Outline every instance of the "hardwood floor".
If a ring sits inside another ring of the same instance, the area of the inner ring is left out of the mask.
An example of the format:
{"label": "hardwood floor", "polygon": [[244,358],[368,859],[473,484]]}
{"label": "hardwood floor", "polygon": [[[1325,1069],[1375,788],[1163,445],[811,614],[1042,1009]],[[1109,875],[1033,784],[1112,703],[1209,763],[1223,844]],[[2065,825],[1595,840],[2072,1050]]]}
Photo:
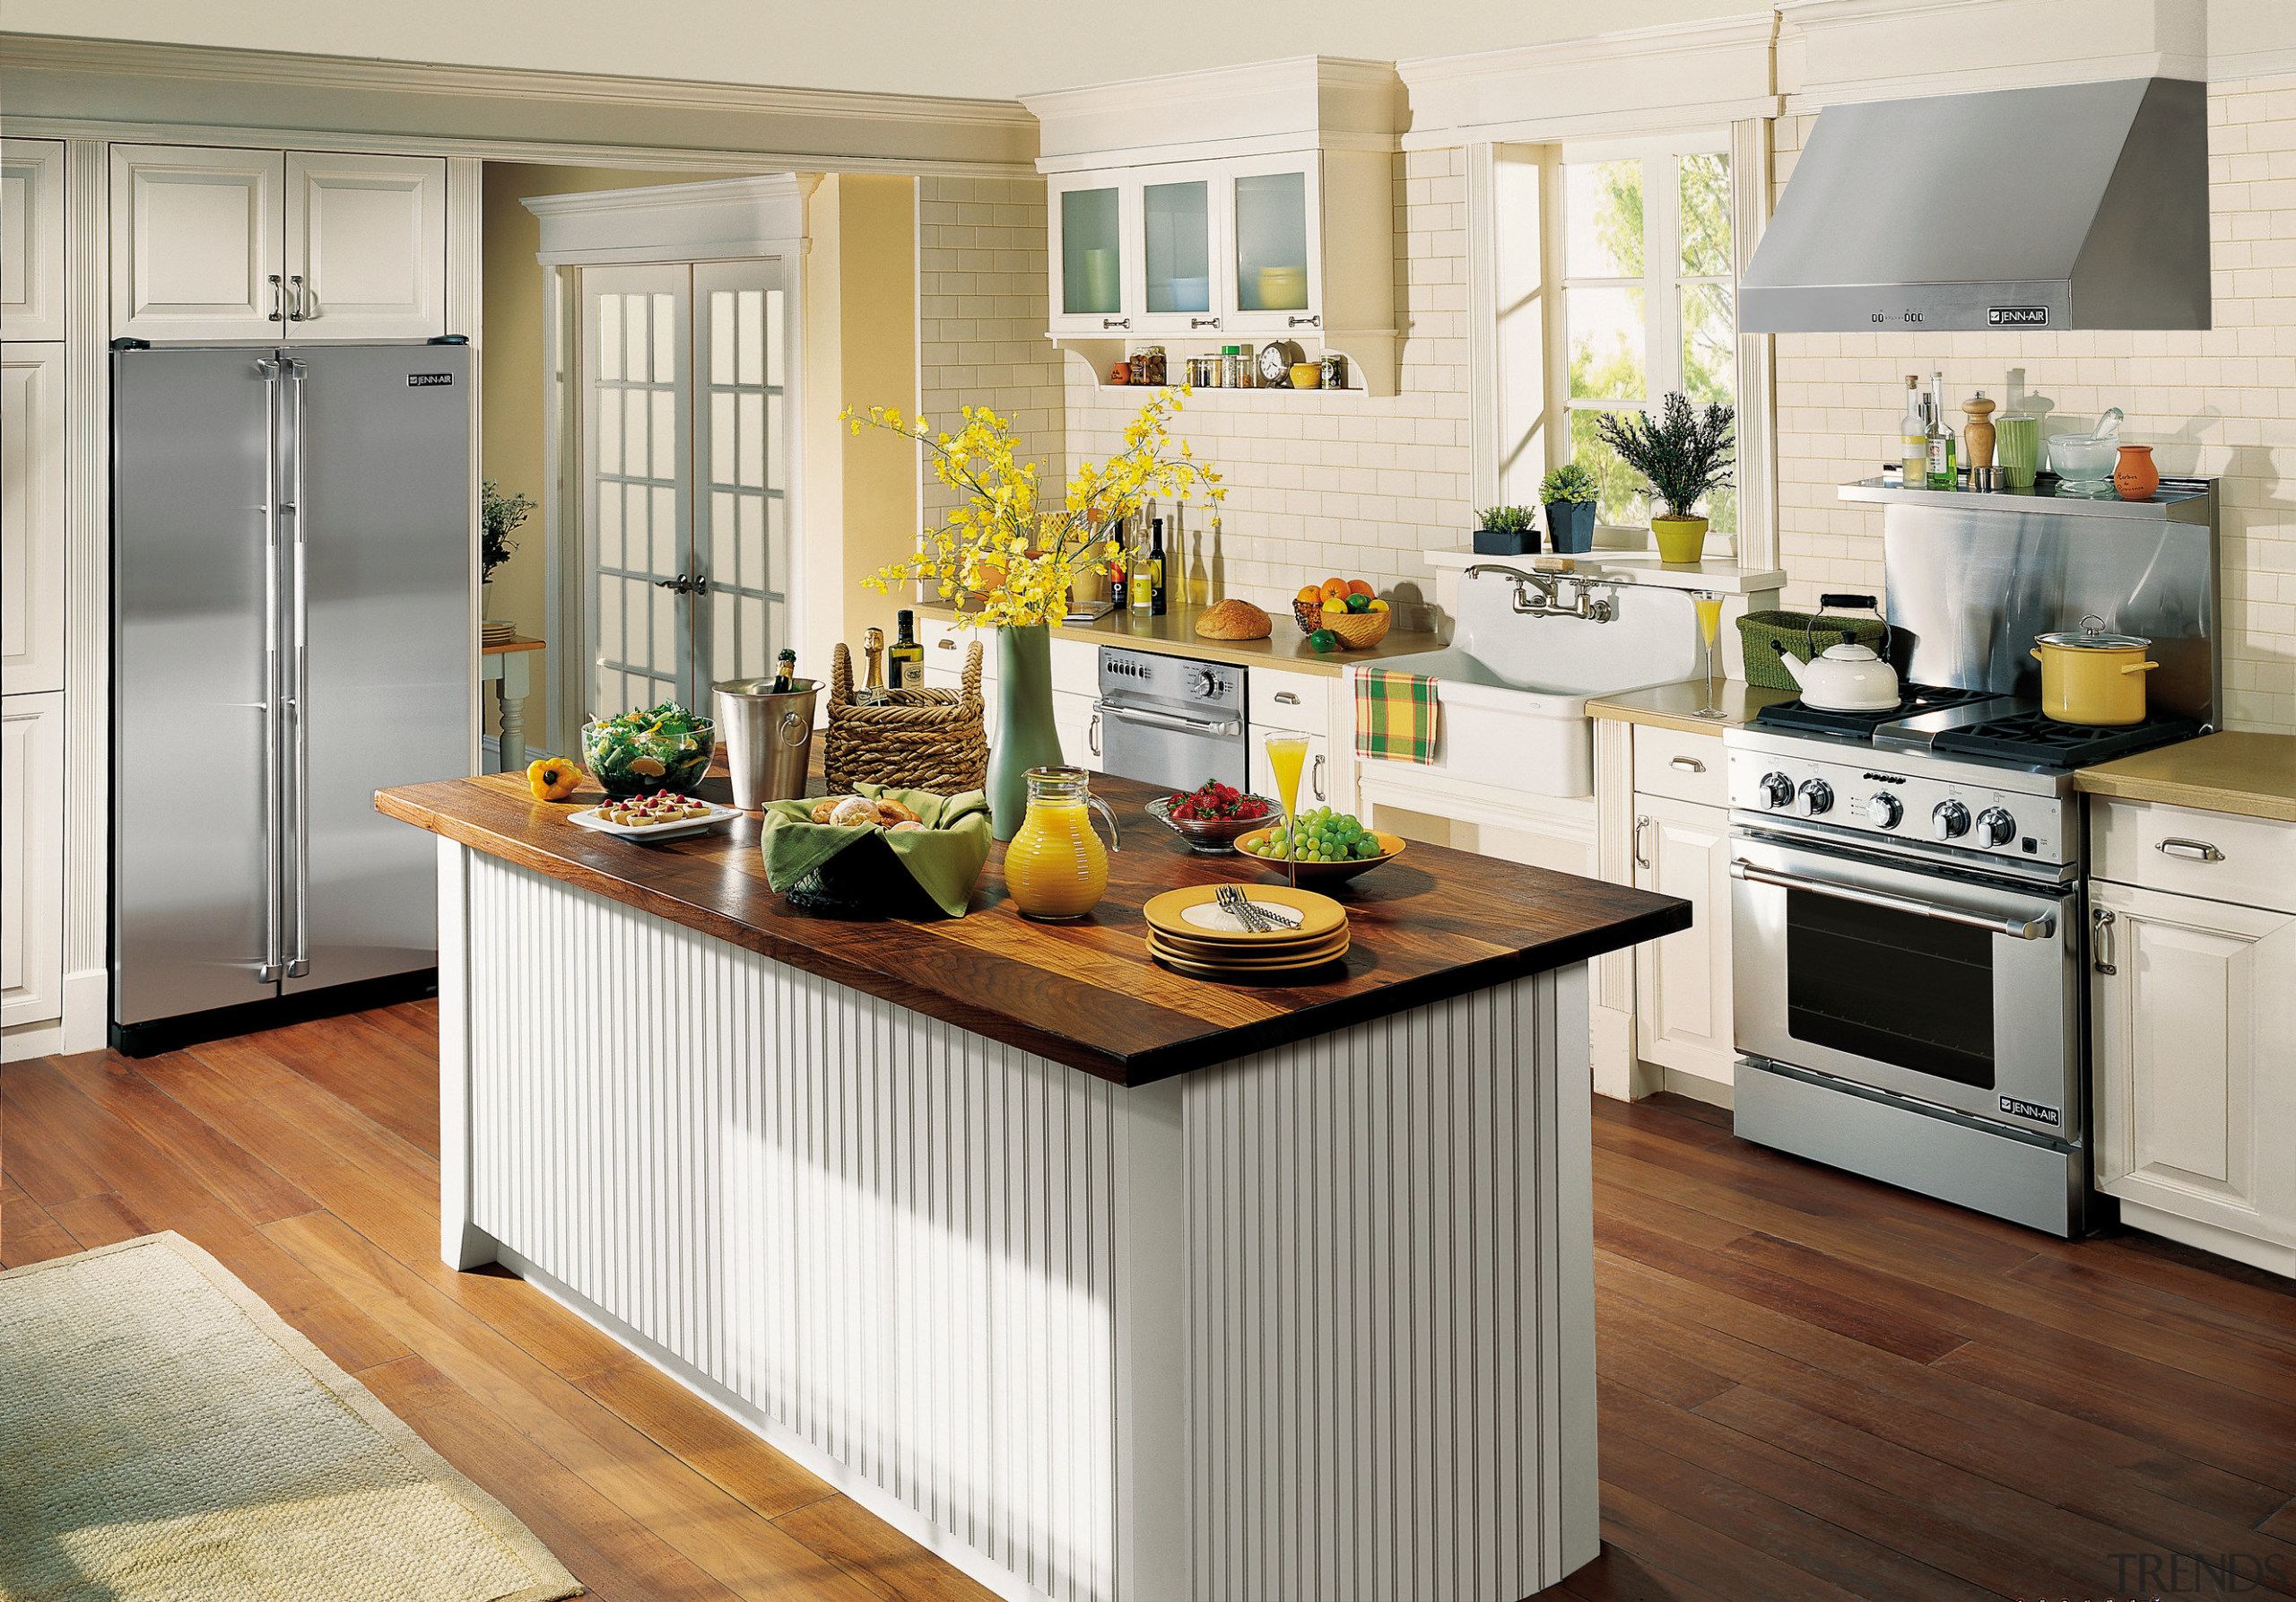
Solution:
{"label": "hardwood floor", "polygon": [[[2134,1234],[2069,1244],[1750,1146],[1729,1135],[1726,1113],[1667,1096],[1631,1107],[1597,1100],[1595,1159],[1605,1554],[1547,1595],[1591,1602],[2246,1595],[2296,1592],[2296,1285]],[[0,1068],[0,1267],[37,1260],[169,1227],[200,1242],[533,1528],[600,1598],[979,1598],[987,1593],[518,1280],[500,1272],[456,1274],[437,1259],[435,1007],[417,1003],[133,1062],[103,1053]]]}

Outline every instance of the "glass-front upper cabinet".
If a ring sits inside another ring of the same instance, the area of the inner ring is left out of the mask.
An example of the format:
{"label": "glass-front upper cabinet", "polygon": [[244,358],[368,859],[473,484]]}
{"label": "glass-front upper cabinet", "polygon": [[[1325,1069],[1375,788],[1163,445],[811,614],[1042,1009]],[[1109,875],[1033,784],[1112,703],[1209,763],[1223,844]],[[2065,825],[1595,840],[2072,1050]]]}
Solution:
{"label": "glass-front upper cabinet", "polygon": [[1125,296],[1126,259],[1134,253],[1127,247],[1125,196],[1126,184],[1109,174],[1074,174],[1055,180],[1048,192],[1051,222],[1057,245],[1055,266],[1053,322],[1056,332],[1085,333],[1120,332],[1132,326]]}
{"label": "glass-front upper cabinet", "polygon": [[1215,237],[1214,172],[1200,167],[1191,178],[1185,170],[1144,179],[1139,187],[1142,248],[1139,253],[1144,281],[1139,303],[1144,313],[1137,326],[1144,332],[1187,334],[1218,330],[1221,326],[1219,266],[1220,248]]}
{"label": "glass-front upper cabinet", "polygon": [[1231,311],[1225,326],[1232,332],[1292,334],[1322,327],[1321,178],[1318,155],[1312,154],[1244,159],[1225,163]]}

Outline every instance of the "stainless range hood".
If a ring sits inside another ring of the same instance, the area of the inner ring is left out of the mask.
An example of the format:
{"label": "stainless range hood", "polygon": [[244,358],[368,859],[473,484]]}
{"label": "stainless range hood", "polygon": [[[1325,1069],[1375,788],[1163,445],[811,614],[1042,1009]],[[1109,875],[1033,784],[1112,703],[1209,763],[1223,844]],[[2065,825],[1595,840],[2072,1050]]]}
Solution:
{"label": "stainless range hood", "polygon": [[1834,106],[1822,109],[1742,282],[1741,330],[1751,333],[2012,328],[2200,330],[2212,326],[2205,85],[2196,81],[2153,78]]}

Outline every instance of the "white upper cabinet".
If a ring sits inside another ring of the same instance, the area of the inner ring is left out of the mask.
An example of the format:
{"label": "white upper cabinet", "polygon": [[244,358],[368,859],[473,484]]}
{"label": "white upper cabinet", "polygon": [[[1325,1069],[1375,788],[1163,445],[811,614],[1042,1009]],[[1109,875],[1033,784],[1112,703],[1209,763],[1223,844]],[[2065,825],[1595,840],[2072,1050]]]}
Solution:
{"label": "white upper cabinet", "polygon": [[9,695],[63,689],[65,536],[64,499],[64,348],[56,343],[10,343],[0,348],[0,691]]}
{"label": "white upper cabinet", "polygon": [[9,139],[0,142],[0,337],[11,341],[57,341],[65,338],[64,300],[64,196],[65,145],[62,141]]}
{"label": "white upper cabinet", "polygon": [[392,157],[117,144],[111,147],[113,335],[157,341],[425,338],[445,330],[445,163],[442,158]]}
{"label": "white upper cabinet", "polygon": [[285,157],[285,257],[290,317],[297,338],[346,339],[425,338],[446,333],[445,163],[444,159],[290,152]]}

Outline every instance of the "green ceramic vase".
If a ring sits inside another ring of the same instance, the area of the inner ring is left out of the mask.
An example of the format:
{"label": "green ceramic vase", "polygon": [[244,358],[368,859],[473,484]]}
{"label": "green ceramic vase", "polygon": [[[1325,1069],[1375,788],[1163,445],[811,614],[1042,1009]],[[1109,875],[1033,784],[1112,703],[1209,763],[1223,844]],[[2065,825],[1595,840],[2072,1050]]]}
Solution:
{"label": "green ceramic vase", "polygon": [[1065,765],[1054,715],[1049,656],[1049,625],[1006,626],[996,630],[998,725],[989,754],[987,788],[992,813],[992,831],[996,840],[1010,841],[1025,817],[1028,796],[1026,774],[1032,768]]}

